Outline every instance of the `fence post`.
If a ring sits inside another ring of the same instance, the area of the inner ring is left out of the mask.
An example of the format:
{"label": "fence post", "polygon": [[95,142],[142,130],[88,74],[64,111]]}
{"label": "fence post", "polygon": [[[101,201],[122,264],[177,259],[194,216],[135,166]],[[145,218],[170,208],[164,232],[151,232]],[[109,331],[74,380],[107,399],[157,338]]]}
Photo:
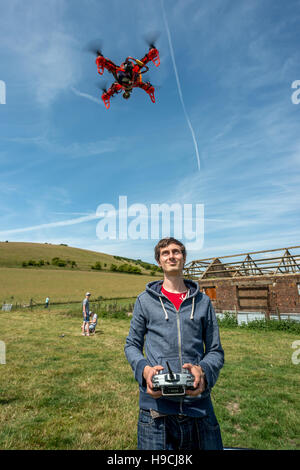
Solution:
{"label": "fence post", "polygon": [[0,341],[0,364],[4,364],[5,366],[6,362],[6,345],[4,341]]}
{"label": "fence post", "polygon": [[280,311],[279,310],[278,306],[276,306],[277,314],[279,322],[280,321],[281,321]]}

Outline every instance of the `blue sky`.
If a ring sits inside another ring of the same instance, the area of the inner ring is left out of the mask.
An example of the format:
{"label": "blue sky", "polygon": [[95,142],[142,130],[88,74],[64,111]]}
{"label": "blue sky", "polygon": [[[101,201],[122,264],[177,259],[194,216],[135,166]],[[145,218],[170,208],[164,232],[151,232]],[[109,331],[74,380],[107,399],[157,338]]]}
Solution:
{"label": "blue sky", "polygon": [[[0,0],[0,80],[6,84],[6,103],[0,105],[0,240],[58,243],[151,261],[156,240],[101,240],[97,237],[95,212],[100,204],[110,204],[118,209],[119,196],[127,196],[128,205],[141,204],[150,209],[151,204],[204,204],[204,242],[189,252],[187,260],[298,245],[300,229],[299,213],[300,193],[300,106],[292,102],[292,83],[300,78],[300,58],[299,39],[300,1],[242,0],[164,0],[165,18],[161,0],[51,0],[44,2],[37,0]],[[151,31],[161,32],[157,44],[161,57],[160,68],[150,64],[149,78],[157,87],[155,105],[142,90],[135,90],[127,102],[120,95],[113,99],[109,111],[104,108],[96,82],[111,84],[111,77],[106,71],[101,80],[97,72],[93,56],[84,50],[89,41],[100,38],[104,55],[119,64],[129,55],[140,59],[148,49],[142,35]]]}

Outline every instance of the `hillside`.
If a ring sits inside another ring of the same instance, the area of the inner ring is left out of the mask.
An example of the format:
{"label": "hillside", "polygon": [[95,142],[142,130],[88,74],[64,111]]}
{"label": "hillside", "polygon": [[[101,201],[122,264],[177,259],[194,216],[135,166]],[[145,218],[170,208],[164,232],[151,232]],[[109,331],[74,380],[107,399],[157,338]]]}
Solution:
{"label": "hillside", "polygon": [[50,303],[58,302],[81,301],[84,297],[86,290],[92,293],[91,301],[101,296],[105,298],[127,297],[134,297],[144,290],[147,283],[159,279],[157,276],[151,276],[121,273],[75,270],[55,269],[40,269],[34,268],[30,269],[16,268],[0,268],[0,305],[6,302],[15,304],[16,303],[29,304],[31,298],[38,303],[44,302],[46,296],[50,296]]}
{"label": "hillside", "polygon": [[[100,296],[105,297],[128,297],[135,296],[144,289],[147,282],[158,279],[154,273],[155,266],[138,260],[132,260],[97,252],[61,245],[18,242],[0,242],[0,302],[8,301],[13,303],[17,302],[28,303],[31,298],[36,302],[43,302],[46,296],[50,296],[52,302],[62,301],[67,302],[81,299],[87,290],[92,292],[94,299]],[[91,269],[97,263],[101,263],[101,270]],[[28,265],[30,260],[36,263],[43,261],[41,265]],[[127,272],[131,269],[139,269],[139,273]],[[52,259],[61,260],[60,264],[55,263]],[[128,271],[118,272],[123,267]],[[161,278],[161,273],[157,272],[156,274]],[[26,267],[21,265],[26,262]]]}
{"label": "hillside", "polygon": [[[22,242],[0,242],[0,267],[21,268],[26,264],[26,269],[59,269],[64,270],[68,269],[77,270],[91,270],[96,263],[100,263],[103,271],[109,271],[112,264],[118,267],[125,264],[128,264],[133,267],[139,267],[142,274],[149,274],[151,270],[155,269],[155,266],[148,263],[144,263],[139,260],[131,260],[118,256],[114,256],[103,253],[76,248],[65,245],[56,245],[47,243],[43,244]],[[52,260],[55,258],[62,261],[60,264]]]}

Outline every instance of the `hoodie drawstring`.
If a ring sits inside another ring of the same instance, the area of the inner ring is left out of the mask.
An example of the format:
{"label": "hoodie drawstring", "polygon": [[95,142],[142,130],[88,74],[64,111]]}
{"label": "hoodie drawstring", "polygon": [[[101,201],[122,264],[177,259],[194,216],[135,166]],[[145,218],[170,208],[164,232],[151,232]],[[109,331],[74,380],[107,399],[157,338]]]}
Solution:
{"label": "hoodie drawstring", "polygon": [[[168,321],[169,319],[168,314],[166,310],[163,302],[161,297],[159,297],[160,302],[164,312],[165,316],[165,320]],[[195,301],[195,297],[193,297],[192,300],[192,308],[190,316],[191,321],[192,320],[194,320],[194,309]]]}
{"label": "hoodie drawstring", "polygon": [[165,314],[165,320],[169,320],[168,314],[166,310],[162,300],[160,296],[159,298],[160,302]]}
{"label": "hoodie drawstring", "polygon": [[191,320],[195,319],[194,318],[194,311],[195,297],[193,297],[192,300],[192,309],[190,317]]}

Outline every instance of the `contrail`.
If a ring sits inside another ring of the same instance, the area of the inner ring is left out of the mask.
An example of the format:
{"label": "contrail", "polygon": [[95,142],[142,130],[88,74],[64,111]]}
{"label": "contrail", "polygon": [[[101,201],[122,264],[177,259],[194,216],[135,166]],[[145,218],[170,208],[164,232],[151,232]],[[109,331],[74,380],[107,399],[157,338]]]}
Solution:
{"label": "contrail", "polygon": [[57,227],[66,226],[72,225],[85,222],[99,218],[99,215],[94,213],[89,215],[62,221],[54,222],[46,224],[43,224],[27,227],[16,229],[12,229],[0,231],[0,236],[25,232],[32,231],[40,229]]}
{"label": "contrail", "polygon": [[72,92],[78,96],[88,99],[98,104],[99,105],[101,104],[99,99],[95,98],[95,97],[90,95],[86,93],[81,92],[75,88],[73,87],[71,87]]}
{"label": "contrail", "polygon": [[186,109],[183,97],[179,78],[173,49],[171,36],[166,16],[164,5],[164,0],[161,0],[162,11],[163,13],[163,17],[167,33],[170,50],[177,84],[178,91],[180,99],[186,119],[191,132],[194,144],[197,159],[198,169],[200,172],[200,159],[199,154],[198,147],[195,135],[190,119],[186,110]]}

